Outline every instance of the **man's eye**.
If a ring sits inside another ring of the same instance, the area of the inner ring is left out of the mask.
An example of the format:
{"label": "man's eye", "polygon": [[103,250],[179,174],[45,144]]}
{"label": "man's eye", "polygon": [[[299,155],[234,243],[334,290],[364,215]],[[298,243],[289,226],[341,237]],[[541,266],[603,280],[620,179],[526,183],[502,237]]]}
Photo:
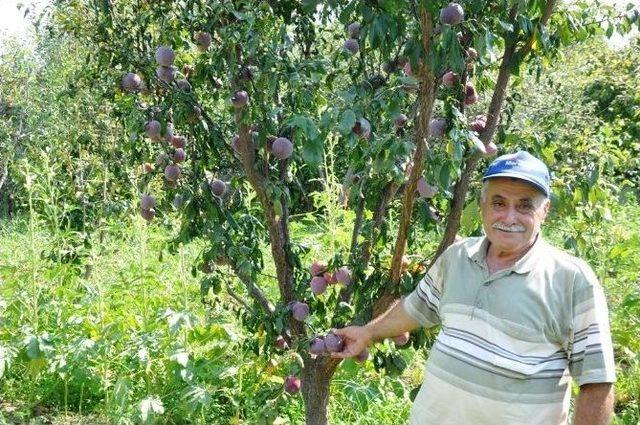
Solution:
{"label": "man's eye", "polygon": [[533,210],[534,208],[532,204],[523,204],[519,206],[518,209],[522,211],[529,212]]}
{"label": "man's eye", "polygon": [[492,205],[493,204],[495,206],[504,206],[504,202],[500,201],[493,201]]}

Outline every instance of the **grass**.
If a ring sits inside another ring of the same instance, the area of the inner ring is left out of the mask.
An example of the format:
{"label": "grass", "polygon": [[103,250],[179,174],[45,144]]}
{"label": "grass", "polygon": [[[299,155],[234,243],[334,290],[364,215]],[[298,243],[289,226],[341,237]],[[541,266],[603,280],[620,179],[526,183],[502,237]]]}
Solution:
{"label": "grass", "polygon": [[[38,223],[17,220],[0,222],[0,279],[0,423],[143,423],[303,423],[302,398],[283,395],[280,384],[295,359],[289,354],[276,354],[271,361],[253,352],[246,343],[252,335],[263,341],[266,334],[249,335],[240,324],[240,309],[226,309],[221,302],[206,307],[200,300],[200,274],[191,274],[191,267],[197,260],[203,247],[196,243],[182,248],[175,256],[165,251],[166,230],[134,220],[130,222],[112,222],[103,227],[104,238],[83,249],[81,262],[60,263],[47,258],[47,253],[56,249],[65,234],[47,234]],[[582,229],[586,243],[578,253],[591,263],[605,287],[610,305],[619,379],[616,388],[616,424],[636,424],[640,419],[640,341],[640,295],[638,285],[640,238],[640,207],[616,207],[612,220]],[[396,424],[406,420],[411,406],[410,391],[420,384],[425,353],[401,350],[409,364],[398,380],[375,371],[370,361],[362,367],[348,360],[341,366],[332,383],[331,424]],[[293,239],[310,245],[309,259],[329,254],[324,246],[341,246],[348,238],[348,232],[325,233],[323,226],[300,220],[292,228]],[[581,228],[581,220],[567,219],[550,223],[544,228],[548,238],[561,247],[567,236]],[[263,284],[272,286],[273,263],[267,263]]]}

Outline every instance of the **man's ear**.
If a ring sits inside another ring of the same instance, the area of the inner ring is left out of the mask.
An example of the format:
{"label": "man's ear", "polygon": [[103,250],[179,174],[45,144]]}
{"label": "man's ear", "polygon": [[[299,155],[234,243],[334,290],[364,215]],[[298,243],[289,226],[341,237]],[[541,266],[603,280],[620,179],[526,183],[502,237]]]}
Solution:
{"label": "man's ear", "polygon": [[543,206],[542,217],[542,221],[544,222],[550,210],[551,205],[551,201],[550,198],[545,198]]}

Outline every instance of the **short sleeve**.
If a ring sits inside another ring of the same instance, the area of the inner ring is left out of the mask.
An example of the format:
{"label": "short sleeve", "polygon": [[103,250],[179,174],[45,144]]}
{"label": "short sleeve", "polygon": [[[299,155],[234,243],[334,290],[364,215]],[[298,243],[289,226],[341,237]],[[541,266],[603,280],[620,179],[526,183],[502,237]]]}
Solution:
{"label": "short sleeve", "polygon": [[404,298],[403,303],[406,312],[424,327],[432,327],[441,323],[439,312],[439,306],[443,285],[443,273],[446,268],[445,259],[447,252],[446,250],[437,260],[419,283],[414,291]]}
{"label": "short sleeve", "polygon": [[572,299],[573,317],[573,331],[569,343],[569,368],[572,376],[578,385],[593,383],[616,382],[612,343],[609,324],[608,310],[603,290],[591,268],[584,263],[576,278]]}

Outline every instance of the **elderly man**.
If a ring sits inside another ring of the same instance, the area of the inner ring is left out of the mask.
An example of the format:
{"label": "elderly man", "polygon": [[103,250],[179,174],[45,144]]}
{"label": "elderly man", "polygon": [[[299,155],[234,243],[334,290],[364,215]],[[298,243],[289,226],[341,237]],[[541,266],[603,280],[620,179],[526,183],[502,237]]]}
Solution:
{"label": "elderly man", "polygon": [[334,357],[354,357],[372,342],[401,334],[419,327],[442,326],[425,367],[424,382],[414,402],[410,424],[461,425],[465,424],[534,425],[554,425],[568,423],[572,377],[579,387],[574,416],[576,425],[609,423],[612,411],[615,375],[607,308],[602,289],[593,272],[585,262],[551,246],[543,240],[540,230],[549,210],[549,174],[545,164],[525,151],[498,157],[484,173],[480,205],[485,236],[465,239],[454,244],[442,254],[413,292],[366,326],[339,329],[334,332],[345,340],[345,349]]}

